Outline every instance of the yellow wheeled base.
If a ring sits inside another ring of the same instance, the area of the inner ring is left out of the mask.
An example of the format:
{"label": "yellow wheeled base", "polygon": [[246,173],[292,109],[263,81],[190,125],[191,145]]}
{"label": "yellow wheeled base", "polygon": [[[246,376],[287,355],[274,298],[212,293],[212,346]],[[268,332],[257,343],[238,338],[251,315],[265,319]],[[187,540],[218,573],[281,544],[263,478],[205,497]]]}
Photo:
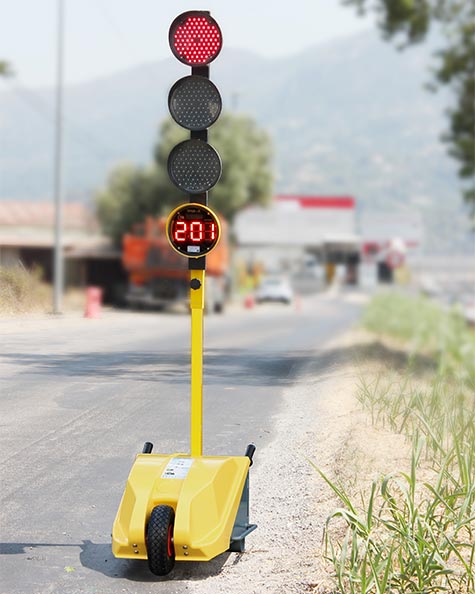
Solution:
{"label": "yellow wheeled base", "polygon": [[124,494],[113,526],[112,543],[113,554],[117,557],[147,559],[147,528],[152,510],[159,505],[171,506],[175,513],[173,535],[174,556],[176,560],[207,561],[229,549],[232,535],[251,461],[248,456],[225,457],[221,456],[204,456],[195,458],[179,454],[172,455],[138,454],[129,476]]}

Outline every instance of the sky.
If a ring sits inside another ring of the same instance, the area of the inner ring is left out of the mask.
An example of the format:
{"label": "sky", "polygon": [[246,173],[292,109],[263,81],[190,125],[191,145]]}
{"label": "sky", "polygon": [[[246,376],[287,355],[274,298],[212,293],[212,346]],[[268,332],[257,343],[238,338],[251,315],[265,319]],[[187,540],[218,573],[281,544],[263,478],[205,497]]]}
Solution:
{"label": "sky", "polygon": [[[366,30],[373,26],[373,18],[358,18],[353,7],[342,7],[340,0],[220,0],[207,0],[206,4],[192,0],[62,0],[65,8],[65,49],[64,74],[66,83],[76,83],[93,79],[146,62],[151,62],[171,56],[168,44],[168,28],[175,17],[182,12],[193,9],[210,10],[222,29],[224,44],[229,47],[249,49],[266,57],[275,57],[293,54],[320,43]],[[30,87],[49,86],[55,83],[56,72],[57,15],[59,0],[0,0],[0,58],[10,62],[15,73],[17,82]]]}

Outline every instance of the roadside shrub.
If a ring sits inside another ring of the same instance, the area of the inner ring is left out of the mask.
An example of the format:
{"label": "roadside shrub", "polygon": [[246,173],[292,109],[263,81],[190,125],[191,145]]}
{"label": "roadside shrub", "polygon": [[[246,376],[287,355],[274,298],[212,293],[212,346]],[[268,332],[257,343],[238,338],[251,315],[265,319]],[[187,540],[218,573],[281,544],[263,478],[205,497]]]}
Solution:
{"label": "roadside shrub", "polygon": [[42,272],[40,268],[36,268],[30,271],[21,266],[11,268],[0,267],[0,313],[16,313],[30,310],[43,306],[47,299],[47,289],[41,282]]}
{"label": "roadside shrub", "polygon": [[333,565],[339,594],[386,594],[448,592],[460,594],[475,592],[475,394],[475,338],[457,311],[446,311],[424,298],[413,298],[399,294],[384,294],[375,298],[366,311],[363,320],[365,327],[379,336],[397,339],[410,355],[424,354],[432,356],[437,364],[434,378],[415,378],[410,356],[408,368],[398,373],[384,360],[385,371],[374,378],[363,373],[357,389],[357,399],[369,413],[373,424],[385,426],[394,432],[404,434],[412,445],[411,464],[407,472],[396,471],[374,480],[369,494],[361,493],[355,495],[317,469],[343,505],[328,517],[325,539],[327,557]]}

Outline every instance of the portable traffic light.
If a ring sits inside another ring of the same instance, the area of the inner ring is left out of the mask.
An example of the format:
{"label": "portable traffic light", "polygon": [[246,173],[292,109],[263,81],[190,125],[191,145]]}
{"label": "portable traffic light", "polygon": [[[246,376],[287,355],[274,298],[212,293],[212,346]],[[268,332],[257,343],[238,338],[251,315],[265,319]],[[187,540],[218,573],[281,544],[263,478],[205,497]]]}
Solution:
{"label": "portable traffic light", "polygon": [[249,523],[249,486],[248,473],[256,447],[249,443],[244,456],[202,456],[203,314],[206,255],[213,250],[220,238],[221,227],[217,215],[207,206],[208,192],[219,180],[221,173],[221,158],[208,141],[207,129],[219,118],[222,106],[219,91],[209,79],[209,63],[216,58],[222,47],[222,31],[207,11],[189,11],[178,16],[170,26],[169,41],[173,54],[183,63],[193,68],[191,74],[177,81],[170,90],[168,102],[171,115],[177,123],[190,131],[190,138],[174,147],[169,155],[168,169],[171,180],[179,188],[190,195],[190,201],[174,209],[168,217],[166,228],[170,245],[178,253],[188,258],[190,275],[191,341],[191,403],[190,454],[152,454],[153,444],[147,441],[132,467],[113,527],[112,548],[115,557],[147,559],[151,571],[157,575],[165,575],[171,571],[176,559],[182,561],[208,561],[226,550],[244,552],[245,539],[257,526]]}

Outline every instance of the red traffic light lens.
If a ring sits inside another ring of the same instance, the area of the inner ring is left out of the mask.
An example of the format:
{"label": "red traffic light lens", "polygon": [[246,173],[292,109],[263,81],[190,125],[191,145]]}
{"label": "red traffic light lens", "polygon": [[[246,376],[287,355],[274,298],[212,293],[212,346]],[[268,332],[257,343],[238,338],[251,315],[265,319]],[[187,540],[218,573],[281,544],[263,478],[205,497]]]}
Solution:
{"label": "red traffic light lens", "polygon": [[219,240],[221,229],[218,217],[212,210],[205,206],[197,203],[188,203],[178,207],[169,215],[166,228],[168,240],[173,249],[182,255],[191,258],[195,258],[203,256],[207,254],[215,247]]}
{"label": "red traffic light lens", "polygon": [[201,66],[206,65],[216,58],[220,51],[222,46],[222,36],[221,31],[217,23],[207,12],[201,11],[189,11],[178,16],[173,22],[169,31],[169,41],[171,49],[176,58],[182,62],[190,66]]}

